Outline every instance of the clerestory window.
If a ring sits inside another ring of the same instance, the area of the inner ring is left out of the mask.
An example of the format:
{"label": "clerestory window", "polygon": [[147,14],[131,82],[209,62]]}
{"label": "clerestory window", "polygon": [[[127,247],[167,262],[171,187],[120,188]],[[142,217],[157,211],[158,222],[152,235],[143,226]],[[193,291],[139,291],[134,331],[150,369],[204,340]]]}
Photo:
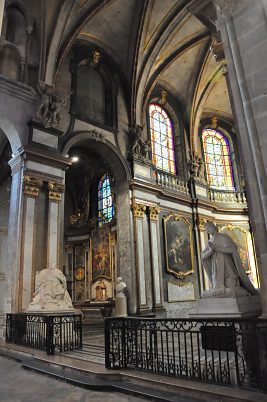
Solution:
{"label": "clerestory window", "polygon": [[207,128],[202,131],[202,139],[204,154],[207,180],[210,187],[221,190],[225,190],[234,191],[235,189],[232,164],[231,157],[229,142],[226,136],[220,132],[213,129]]}
{"label": "clerestory window", "polygon": [[176,175],[176,170],[174,149],[174,145],[173,130],[171,121],[168,115],[165,110],[156,104],[149,104],[150,129],[150,133],[152,153],[152,160],[157,169],[165,171]]}

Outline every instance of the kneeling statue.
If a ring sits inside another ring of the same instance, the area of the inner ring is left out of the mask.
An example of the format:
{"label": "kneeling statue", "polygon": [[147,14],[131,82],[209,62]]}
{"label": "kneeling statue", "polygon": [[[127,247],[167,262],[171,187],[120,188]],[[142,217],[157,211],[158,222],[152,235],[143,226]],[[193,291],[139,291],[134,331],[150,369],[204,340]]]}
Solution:
{"label": "kneeling statue", "polygon": [[204,292],[203,296],[209,297],[213,296],[220,297],[227,297],[253,295],[259,295],[258,292],[250,281],[243,266],[239,255],[237,246],[227,234],[219,233],[216,225],[212,222],[207,222],[205,226],[206,231],[211,235],[210,239],[207,244],[201,255],[202,261],[210,283],[211,290]]}

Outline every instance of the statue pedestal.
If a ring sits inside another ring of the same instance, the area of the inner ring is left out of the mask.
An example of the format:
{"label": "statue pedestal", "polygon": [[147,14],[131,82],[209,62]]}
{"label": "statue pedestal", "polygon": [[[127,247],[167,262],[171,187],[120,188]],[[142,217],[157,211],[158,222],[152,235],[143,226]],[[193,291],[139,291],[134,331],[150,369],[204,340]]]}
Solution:
{"label": "statue pedestal", "polygon": [[116,296],[115,303],[115,317],[127,317],[127,299],[125,295],[124,294],[120,294]]}
{"label": "statue pedestal", "polygon": [[220,318],[224,319],[231,318],[237,318],[256,317],[260,315],[262,311],[261,300],[260,296],[249,295],[247,296],[225,297],[217,297],[203,298],[199,299],[196,305],[196,311],[194,314],[190,314],[190,318],[201,318],[205,319],[214,318]]}

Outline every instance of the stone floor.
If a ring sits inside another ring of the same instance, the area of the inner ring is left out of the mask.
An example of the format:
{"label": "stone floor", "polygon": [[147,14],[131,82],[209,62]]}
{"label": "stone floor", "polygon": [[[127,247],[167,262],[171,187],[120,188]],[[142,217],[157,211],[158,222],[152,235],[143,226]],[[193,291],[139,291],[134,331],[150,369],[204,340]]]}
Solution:
{"label": "stone floor", "polygon": [[118,393],[102,392],[87,390],[64,382],[45,375],[28,370],[22,368],[20,364],[14,360],[0,357],[0,402],[7,402],[87,402],[138,402],[145,401],[145,399],[128,395]]}

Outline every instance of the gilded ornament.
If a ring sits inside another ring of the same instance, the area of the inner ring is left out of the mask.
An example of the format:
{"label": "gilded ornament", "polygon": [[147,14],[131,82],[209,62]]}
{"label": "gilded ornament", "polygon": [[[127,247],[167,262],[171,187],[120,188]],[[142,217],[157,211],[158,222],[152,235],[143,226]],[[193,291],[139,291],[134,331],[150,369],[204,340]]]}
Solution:
{"label": "gilded ornament", "polygon": [[25,175],[23,179],[23,190],[24,194],[34,197],[38,197],[39,195],[39,190],[42,186],[43,182],[42,180],[32,176],[26,175]]}
{"label": "gilded ornament", "polygon": [[75,279],[78,281],[80,281],[84,279],[85,275],[85,268],[82,266],[80,266],[76,268],[75,271]]}
{"label": "gilded ornament", "polygon": [[160,208],[157,206],[151,206],[153,207],[149,207],[149,216],[150,220],[154,220],[157,221],[158,219],[158,215],[160,212]]}
{"label": "gilded ornament", "polygon": [[48,195],[50,200],[59,201],[61,201],[62,197],[62,193],[64,192],[65,188],[66,187],[62,184],[57,183],[53,182],[49,182],[48,185],[49,194]]}
{"label": "gilded ornament", "polygon": [[142,204],[138,204],[136,203],[132,206],[134,217],[137,218],[144,218],[144,216],[147,206]]}

